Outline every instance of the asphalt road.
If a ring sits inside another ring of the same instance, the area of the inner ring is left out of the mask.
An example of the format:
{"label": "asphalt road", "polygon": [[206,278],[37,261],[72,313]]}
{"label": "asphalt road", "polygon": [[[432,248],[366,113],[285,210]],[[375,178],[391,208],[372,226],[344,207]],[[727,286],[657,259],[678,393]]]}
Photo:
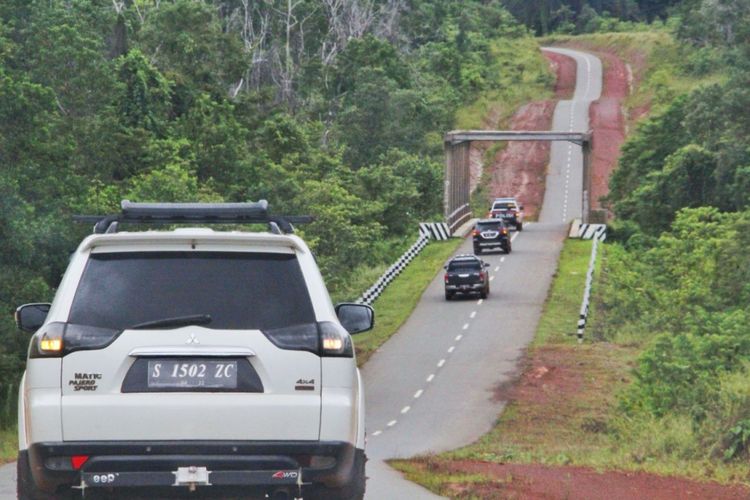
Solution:
{"label": "asphalt road", "polygon": [[[581,214],[581,155],[579,146],[553,142],[545,196],[539,222],[526,225],[522,232],[513,234],[513,252],[508,256],[498,253],[484,254],[490,264],[491,292],[487,299],[469,298],[444,301],[442,272],[433,280],[410,318],[364,367],[367,403],[368,500],[437,498],[426,490],[406,480],[384,463],[385,459],[445,451],[471,443],[490,429],[506,403],[494,396],[495,388],[516,376],[518,360],[533,336],[566,233],[567,223]],[[601,62],[593,56],[565,49],[545,49],[571,56],[577,60],[577,85],[573,100],[559,102],[552,125],[557,131],[584,131],[588,129],[588,104],[599,97],[601,89]],[[15,498],[15,463],[0,467],[0,500]],[[466,240],[457,253],[471,253],[471,242]]]}
{"label": "asphalt road", "polygon": [[[408,321],[366,364],[363,371],[366,386],[368,442],[368,499],[401,498],[437,498],[429,492],[405,480],[382,460],[445,451],[469,444],[491,429],[506,402],[494,396],[496,388],[517,376],[517,364],[534,334],[570,220],[581,216],[582,157],[579,146],[564,142],[552,144],[545,198],[538,223],[527,224],[522,232],[514,234],[513,252],[507,256],[497,253],[486,254],[482,257],[491,264],[491,294],[487,299],[469,298],[445,302],[441,272],[434,278]],[[555,111],[552,127],[559,131],[588,131],[588,104],[599,97],[601,90],[601,62],[591,55],[563,49],[548,49],[573,57],[577,62],[577,85],[572,101],[560,101]],[[471,241],[466,240],[457,253],[472,253]]]}

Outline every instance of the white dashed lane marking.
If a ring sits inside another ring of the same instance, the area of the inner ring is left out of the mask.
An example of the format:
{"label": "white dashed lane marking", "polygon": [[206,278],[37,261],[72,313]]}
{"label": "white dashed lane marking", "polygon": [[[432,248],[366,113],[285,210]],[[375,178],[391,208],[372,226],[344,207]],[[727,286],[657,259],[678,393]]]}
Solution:
{"label": "white dashed lane marking", "polygon": [[[425,389],[419,389],[413,394],[413,399],[419,399],[423,394]],[[400,411],[402,415],[407,413],[411,410],[411,406],[408,405],[403,407]],[[444,358],[438,361],[437,368],[442,368],[446,363],[446,359]],[[392,427],[397,424],[397,420],[395,419],[387,422],[387,427]],[[426,378],[426,383],[432,382],[436,375],[433,373]],[[454,352],[457,346],[453,345],[448,348],[447,352],[450,354]],[[475,310],[470,312],[470,319],[474,319],[477,315],[477,311]],[[382,434],[383,430],[378,430],[372,433],[373,437]],[[459,341],[463,338],[463,334],[457,334],[454,341]],[[467,330],[471,323],[465,323],[462,328],[463,330]],[[511,241],[520,234],[516,231],[511,237]],[[483,299],[479,299],[477,305],[483,305]],[[495,266],[495,272],[499,271],[499,266]],[[505,261],[505,256],[500,259],[501,263]],[[489,281],[492,281],[495,276],[491,276]]]}

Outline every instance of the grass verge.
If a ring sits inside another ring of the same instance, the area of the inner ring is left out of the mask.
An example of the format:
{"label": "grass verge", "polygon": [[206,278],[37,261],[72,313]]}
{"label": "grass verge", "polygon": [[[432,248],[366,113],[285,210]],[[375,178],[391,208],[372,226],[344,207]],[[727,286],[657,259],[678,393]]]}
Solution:
{"label": "grass verge", "polygon": [[363,365],[376,350],[395,333],[412,312],[424,291],[448,258],[452,255],[464,239],[460,238],[453,238],[446,241],[429,243],[412,262],[385,290],[375,302],[373,306],[376,312],[376,327],[370,332],[353,336],[357,356],[358,364]]}
{"label": "grass verge", "polygon": [[[556,274],[547,299],[544,306],[543,311],[532,346],[539,346],[549,343],[568,343],[575,338],[573,335],[576,329],[591,252],[592,244],[590,240],[583,240],[571,239],[566,241],[561,254]],[[601,259],[597,258],[595,273],[596,277],[601,266]]]}
{"label": "grass verge", "polygon": [[0,464],[10,462],[15,460],[18,452],[17,429],[0,429]]}

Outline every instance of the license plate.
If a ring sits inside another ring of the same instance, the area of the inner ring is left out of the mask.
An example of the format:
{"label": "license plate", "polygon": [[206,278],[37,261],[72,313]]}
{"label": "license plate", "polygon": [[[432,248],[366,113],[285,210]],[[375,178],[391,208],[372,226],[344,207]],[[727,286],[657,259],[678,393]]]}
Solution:
{"label": "license plate", "polygon": [[158,359],[148,361],[148,376],[147,383],[149,388],[174,388],[233,389],[237,388],[237,360],[207,359],[184,360]]}

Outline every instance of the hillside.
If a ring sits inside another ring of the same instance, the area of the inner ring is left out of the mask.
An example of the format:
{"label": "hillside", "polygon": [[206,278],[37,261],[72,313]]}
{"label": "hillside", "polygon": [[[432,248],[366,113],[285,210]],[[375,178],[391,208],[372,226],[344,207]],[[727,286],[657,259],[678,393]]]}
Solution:
{"label": "hillside", "polygon": [[[736,109],[746,96],[746,41],[718,37],[708,29],[697,33],[694,23],[715,23],[690,17],[674,22],[678,30],[554,37],[544,42],[591,51],[605,60],[605,92],[590,112],[596,138],[597,126],[621,123],[627,138],[610,166],[609,188],[599,201],[613,219],[594,291],[596,304],[585,344],[577,348],[570,333],[574,328],[582,283],[576,276],[585,274],[586,250],[569,242],[535,342],[526,359],[524,373],[512,387],[500,387],[498,397],[511,401],[493,431],[471,446],[439,456],[395,464],[411,478],[452,497],[537,496],[597,498],[599,494],[669,498],[688,492],[696,497],[731,498],[747,495],[748,420],[750,413],[746,385],[748,354],[748,258],[742,249],[747,238],[748,202],[745,173],[750,136]],[[607,93],[608,79],[611,88],[628,89],[622,97],[621,115],[596,124],[602,103],[615,96]],[[744,30],[749,19],[745,13],[732,22],[733,28]]]}

